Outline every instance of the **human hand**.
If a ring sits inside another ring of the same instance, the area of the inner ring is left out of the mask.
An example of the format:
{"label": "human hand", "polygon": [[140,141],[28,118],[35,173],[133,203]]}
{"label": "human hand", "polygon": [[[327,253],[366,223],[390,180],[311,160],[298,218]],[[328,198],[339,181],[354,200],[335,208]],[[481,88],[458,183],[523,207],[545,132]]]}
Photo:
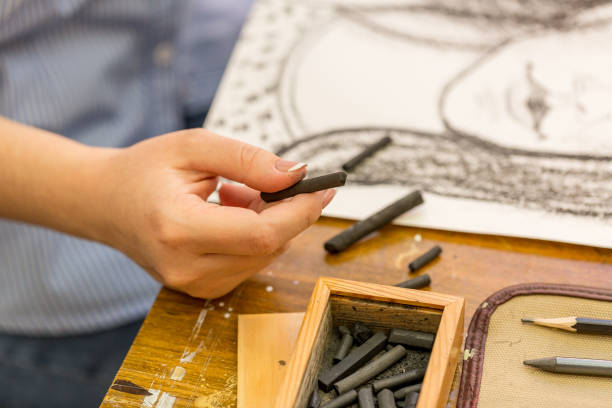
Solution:
{"label": "human hand", "polygon": [[[118,149],[106,161],[100,199],[97,204],[99,213],[106,220],[104,230],[97,238],[127,254],[161,283],[195,297],[214,298],[226,294],[241,282],[269,264],[287,248],[289,241],[316,221],[324,208],[333,198],[335,189],[299,195],[277,203],[267,204],[260,199],[258,191],[273,192],[289,187],[305,176],[306,169],[259,148],[217,135],[202,129],[192,129],[163,135],[124,149]],[[247,185],[223,184],[219,192],[222,206],[205,201],[217,187],[218,175]]]}

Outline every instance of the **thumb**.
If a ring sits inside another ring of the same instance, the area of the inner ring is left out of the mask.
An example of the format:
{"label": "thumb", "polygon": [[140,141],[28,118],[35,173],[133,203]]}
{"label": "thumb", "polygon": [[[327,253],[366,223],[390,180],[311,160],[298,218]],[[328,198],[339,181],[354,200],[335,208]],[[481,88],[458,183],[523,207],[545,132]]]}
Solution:
{"label": "thumb", "polygon": [[188,130],[189,134],[186,154],[191,158],[189,161],[190,165],[198,170],[221,176],[231,180],[239,182],[259,191],[268,192],[274,192],[288,187],[296,183],[304,177],[306,173],[305,164],[297,162],[285,160],[268,151],[234,139],[223,137],[203,129]]}

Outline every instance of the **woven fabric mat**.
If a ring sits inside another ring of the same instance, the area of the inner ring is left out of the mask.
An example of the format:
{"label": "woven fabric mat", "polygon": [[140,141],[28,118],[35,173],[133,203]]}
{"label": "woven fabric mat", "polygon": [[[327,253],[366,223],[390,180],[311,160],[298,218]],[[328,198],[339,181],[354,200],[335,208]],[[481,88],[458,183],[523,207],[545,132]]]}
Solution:
{"label": "woven fabric mat", "polygon": [[521,407],[539,408],[548,407],[562,408],[567,407],[590,408],[612,407],[612,378],[549,373],[523,365],[522,360],[556,356],[604,359],[612,359],[612,336],[579,334],[521,323],[521,317],[562,317],[573,316],[612,319],[612,290],[575,286],[543,284],[528,284],[509,287],[493,295],[483,302],[471,322],[465,344],[460,388],[457,403],[458,408]]}

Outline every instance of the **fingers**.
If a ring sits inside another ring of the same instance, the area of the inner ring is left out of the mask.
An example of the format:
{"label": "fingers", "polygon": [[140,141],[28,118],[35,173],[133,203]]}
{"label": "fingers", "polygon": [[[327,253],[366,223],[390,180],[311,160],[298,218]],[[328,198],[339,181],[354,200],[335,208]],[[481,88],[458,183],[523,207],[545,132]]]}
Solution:
{"label": "fingers", "polygon": [[305,165],[295,162],[284,160],[270,152],[236,140],[220,136],[202,129],[192,129],[181,133],[183,150],[181,156],[188,159],[188,165],[198,170],[207,172],[240,182],[258,191],[273,192],[286,188],[298,182],[306,173]]}
{"label": "fingers", "polygon": [[[212,254],[206,255],[200,258],[195,262],[190,263],[189,268],[184,268],[174,276],[167,276],[164,282],[167,286],[184,292],[194,297],[203,298],[217,298],[226,294],[245,280],[270,264],[287,249],[287,245],[272,254],[265,256],[239,256]],[[186,269],[191,272],[185,273]]]}
{"label": "fingers", "polygon": [[255,209],[254,206],[255,202],[260,201],[260,192],[245,186],[225,183],[220,187],[219,194],[220,200],[222,205]]}
{"label": "fingers", "polygon": [[183,227],[188,229],[184,234],[183,242],[175,242],[176,246],[190,246],[192,250],[201,253],[210,253],[240,255],[267,255],[275,252],[290,240],[314,223],[319,217],[324,206],[328,204],[335,194],[335,190],[327,190],[309,194],[302,194],[269,206],[259,213],[244,208],[221,206],[205,203],[205,206],[189,207],[184,211],[185,219]]}

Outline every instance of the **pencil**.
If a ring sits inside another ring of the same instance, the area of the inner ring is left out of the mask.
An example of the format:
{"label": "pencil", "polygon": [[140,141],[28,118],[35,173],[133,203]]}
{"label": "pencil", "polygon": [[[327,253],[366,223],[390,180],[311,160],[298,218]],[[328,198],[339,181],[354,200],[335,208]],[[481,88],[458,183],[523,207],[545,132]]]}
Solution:
{"label": "pencil", "polygon": [[574,374],[612,377],[612,361],[606,360],[587,359],[559,357],[550,357],[531,360],[525,360],[524,364],[547,371],[557,373]]}
{"label": "pencil", "polygon": [[537,325],[565,330],[571,332],[578,333],[601,334],[612,335],[612,320],[599,319],[575,317],[563,317],[559,318],[523,318],[520,320],[524,323],[531,323]]}

